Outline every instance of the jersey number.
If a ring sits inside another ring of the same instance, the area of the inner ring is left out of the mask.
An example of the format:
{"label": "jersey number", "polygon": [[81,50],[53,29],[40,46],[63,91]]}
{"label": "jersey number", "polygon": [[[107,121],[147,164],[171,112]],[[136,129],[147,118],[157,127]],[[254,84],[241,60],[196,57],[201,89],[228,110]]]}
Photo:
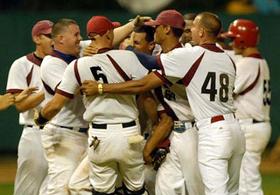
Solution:
{"label": "jersey number", "polygon": [[103,83],[108,83],[107,77],[105,75],[102,71],[102,69],[98,66],[93,66],[95,67],[91,67],[90,69],[93,75],[95,80],[98,81],[101,79],[102,79]]}
{"label": "jersey number", "polygon": [[[216,73],[214,72],[208,72],[208,73],[204,82],[201,89],[201,93],[210,95],[210,101],[215,101],[215,97],[217,93],[216,84]],[[221,102],[227,102],[228,100],[228,96],[229,88],[228,90],[229,82],[229,78],[227,74],[220,74],[219,78],[220,84],[219,94],[219,98]],[[210,86],[208,87],[209,82],[210,82]]]}
{"label": "jersey number", "polygon": [[266,105],[271,105],[271,94],[270,81],[268,80],[264,80],[264,85],[263,83],[264,88],[263,91],[264,91],[263,95],[264,93],[263,99],[263,103],[266,107]]}

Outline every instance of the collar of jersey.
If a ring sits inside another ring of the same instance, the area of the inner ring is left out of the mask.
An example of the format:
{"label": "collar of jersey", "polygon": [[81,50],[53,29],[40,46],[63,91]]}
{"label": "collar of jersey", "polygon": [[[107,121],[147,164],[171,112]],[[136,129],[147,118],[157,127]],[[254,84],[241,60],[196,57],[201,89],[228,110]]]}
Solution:
{"label": "collar of jersey", "polygon": [[113,48],[103,48],[99,49],[97,53],[99,54],[102,53],[106,52],[112,49]]}
{"label": "collar of jersey", "polygon": [[69,64],[74,60],[78,58],[75,56],[63,53],[57,50],[54,50],[54,56],[59,58],[63,60],[68,64]]}

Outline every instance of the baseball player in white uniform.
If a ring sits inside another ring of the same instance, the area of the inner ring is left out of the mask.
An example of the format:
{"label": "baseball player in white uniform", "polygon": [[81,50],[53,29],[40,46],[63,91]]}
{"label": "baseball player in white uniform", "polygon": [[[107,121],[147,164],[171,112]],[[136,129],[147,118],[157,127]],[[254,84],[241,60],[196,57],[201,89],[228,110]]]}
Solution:
{"label": "baseball player in white uniform", "polygon": [[[49,180],[48,185],[47,194],[68,194],[68,183],[72,174],[77,166],[81,161],[87,147],[87,137],[88,123],[84,121],[82,115],[85,110],[82,101],[82,97],[78,92],[73,100],[67,104],[60,111],[44,128],[42,132],[42,141],[49,167],[48,172]],[[44,87],[46,102],[48,102],[54,95],[57,87],[62,79],[64,71],[68,65],[72,60],[76,59],[79,54],[80,50],[79,44],[81,39],[79,27],[75,21],[70,19],[61,19],[53,25],[52,36],[54,44],[54,49],[52,54],[45,57],[41,66],[41,77]]]}
{"label": "baseball player in white uniform", "polygon": [[236,77],[234,93],[236,94],[235,105],[237,109],[236,116],[239,120],[242,129],[245,135],[246,141],[246,150],[242,162],[240,174],[240,180],[239,195],[264,195],[261,186],[261,176],[259,171],[259,167],[261,160],[261,156],[268,143],[271,134],[270,113],[271,96],[270,85],[270,75],[268,65],[266,61],[261,55],[257,47],[260,34],[259,33],[259,28],[252,20],[238,19],[231,24],[227,33],[233,40],[233,46],[241,51],[243,57],[236,62]]}
{"label": "baseball player in white uniform", "polygon": [[192,40],[199,45],[192,48],[183,48],[175,49],[167,54],[161,54],[159,58],[150,57],[149,61],[145,61],[151,65],[156,64],[161,65],[163,73],[155,72],[138,81],[131,81],[124,83],[111,84],[91,83],[90,89],[86,90],[88,94],[121,93],[129,94],[142,92],[164,84],[171,86],[181,79],[186,87],[187,96],[196,121],[198,129],[198,160],[203,182],[205,186],[205,194],[238,194],[238,189],[239,171],[242,157],[244,152],[245,144],[244,136],[237,121],[234,116],[233,93],[235,74],[234,64],[227,54],[215,45],[216,38],[221,28],[221,23],[218,17],[211,13],[205,12],[198,15],[195,19],[192,28]]}
{"label": "baseball player in white uniform", "polygon": [[[161,104],[159,110],[167,113],[174,121],[173,131],[170,137],[170,152],[167,156],[166,159],[158,170],[156,180],[156,194],[164,194],[168,195],[175,194],[184,194],[195,195],[204,194],[204,189],[198,165],[197,154],[197,146],[198,136],[196,128],[194,126],[194,118],[186,97],[185,88],[183,84],[176,83],[170,88],[166,86],[154,90],[157,97]],[[179,41],[185,25],[183,16],[175,10],[165,10],[158,15],[155,21],[147,22],[144,24],[156,27],[155,36],[155,43],[159,44],[162,49],[162,53],[166,53],[166,54],[176,48],[182,47]]]}
{"label": "baseball player in white uniform", "polygon": [[44,94],[42,91],[42,83],[40,77],[40,66],[43,58],[52,52],[51,41],[50,36],[53,23],[48,20],[43,20],[37,22],[32,29],[32,38],[36,46],[35,52],[31,53],[16,60],[12,65],[9,72],[7,86],[7,92],[17,95],[25,89],[29,87],[37,87],[40,92],[33,94],[21,102],[15,104],[16,108],[21,112],[20,114],[19,123],[24,126],[18,147],[17,171],[14,189],[14,194],[25,195],[38,195],[41,187],[44,188],[44,186],[41,186],[47,174],[48,165],[45,159],[41,141],[41,133],[40,131],[41,127],[35,126],[33,119],[34,112],[33,108],[39,108],[41,103],[44,99]]}
{"label": "baseball player in white uniform", "polygon": [[[84,100],[86,108],[84,115],[84,119],[90,123],[88,157],[90,161],[90,181],[94,189],[92,194],[113,194],[115,190],[117,179],[120,175],[124,184],[123,190],[125,194],[144,194],[144,173],[143,175],[144,164],[142,155],[143,145],[143,139],[140,135],[139,125],[137,119],[138,113],[134,96],[129,95],[119,96],[106,95],[99,97],[89,97]],[[89,57],[83,57],[70,64],[66,69],[61,83],[58,87],[56,94],[51,102],[50,101],[41,112],[37,121],[46,121],[54,116],[57,111],[54,102],[58,103],[60,109],[69,98],[70,99],[76,96],[76,91],[84,80],[97,80],[104,83],[113,82],[119,82],[130,79],[143,77],[148,72],[140,63],[137,58],[132,52],[128,51],[111,50],[113,38],[113,29],[116,25],[104,16],[95,16],[88,21],[87,30],[88,34],[97,48],[100,48],[97,55]],[[138,66],[130,66],[135,63]]]}

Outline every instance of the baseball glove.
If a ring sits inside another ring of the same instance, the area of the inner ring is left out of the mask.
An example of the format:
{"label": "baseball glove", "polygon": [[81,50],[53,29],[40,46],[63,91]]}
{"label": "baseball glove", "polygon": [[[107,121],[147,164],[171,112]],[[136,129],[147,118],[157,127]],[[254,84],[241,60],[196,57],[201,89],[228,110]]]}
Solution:
{"label": "baseball glove", "polygon": [[156,149],[155,149],[151,156],[152,156],[152,164],[155,171],[156,169],[156,172],[165,159],[168,152],[169,152],[167,148],[158,148]]}

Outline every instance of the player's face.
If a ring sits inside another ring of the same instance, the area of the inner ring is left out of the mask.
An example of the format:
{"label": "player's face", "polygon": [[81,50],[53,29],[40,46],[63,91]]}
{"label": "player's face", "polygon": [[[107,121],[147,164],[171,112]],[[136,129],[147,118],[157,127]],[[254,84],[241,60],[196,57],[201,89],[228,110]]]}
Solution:
{"label": "player's face", "polygon": [[81,38],[79,26],[75,24],[70,24],[67,29],[63,34],[63,43],[65,51],[67,51],[67,54],[74,55],[74,56],[78,56],[80,52],[80,44]]}
{"label": "player's face", "polygon": [[191,27],[191,39],[195,44],[199,44],[200,40],[200,32],[199,32],[201,27],[200,27],[199,23],[199,19],[197,16],[193,22],[192,26]]}
{"label": "player's face", "polygon": [[191,29],[193,22],[192,20],[185,20],[185,26],[184,31],[181,37],[181,42],[183,43],[187,43],[191,41],[192,40]]}
{"label": "player's face", "polygon": [[157,44],[161,45],[164,39],[164,26],[162,25],[160,25],[155,28],[154,38],[154,42]]}
{"label": "player's face", "polygon": [[51,38],[51,34],[43,34],[39,36],[39,43],[37,44],[40,48],[40,49],[44,55],[48,55],[52,53],[53,49],[52,47],[52,43],[53,43]]}
{"label": "player's face", "polygon": [[145,52],[143,53],[151,54],[152,51],[151,51],[149,42],[146,39],[146,33],[144,32],[135,32],[133,38],[133,47],[138,51]]}

